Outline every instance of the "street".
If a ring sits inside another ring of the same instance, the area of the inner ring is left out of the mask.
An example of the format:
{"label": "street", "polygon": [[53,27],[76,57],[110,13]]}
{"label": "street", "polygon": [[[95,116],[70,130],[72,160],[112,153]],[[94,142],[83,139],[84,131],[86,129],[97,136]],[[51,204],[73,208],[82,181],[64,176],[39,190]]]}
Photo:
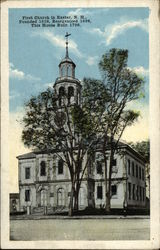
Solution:
{"label": "street", "polygon": [[150,234],[150,222],[149,218],[109,218],[101,219],[95,219],[52,219],[30,220],[10,220],[10,240],[17,240],[25,241],[37,240],[149,240]]}

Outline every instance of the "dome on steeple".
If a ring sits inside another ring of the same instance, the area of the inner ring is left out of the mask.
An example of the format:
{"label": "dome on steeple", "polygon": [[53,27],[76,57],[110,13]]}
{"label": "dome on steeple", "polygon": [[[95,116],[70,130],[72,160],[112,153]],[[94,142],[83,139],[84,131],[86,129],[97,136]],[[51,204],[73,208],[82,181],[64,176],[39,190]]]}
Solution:
{"label": "dome on steeple", "polygon": [[76,66],[74,62],[69,58],[68,47],[68,36],[72,35],[67,33],[66,32],[65,38],[66,36],[66,54],[64,60],[63,58],[59,64],[59,77],[62,78],[70,78],[75,79],[75,70]]}
{"label": "dome on steeple", "polygon": [[66,54],[64,59],[62,59],[59,65],[60,68],[61,64],[68,63],[74,64],[72,65],[75,67],[76,67],[75,63],[69,58],[68,47],[68,36],[72,35],[67,33],[66,32],[65,38],[66,36]]}
{"label": "dome on steeple", "polygon": [[59,64],[59,66],[64,63],[70,63],[74,65],[76,67],[75,63],[68,57],[66,58],[65,56],[64,60],[63,58]]}

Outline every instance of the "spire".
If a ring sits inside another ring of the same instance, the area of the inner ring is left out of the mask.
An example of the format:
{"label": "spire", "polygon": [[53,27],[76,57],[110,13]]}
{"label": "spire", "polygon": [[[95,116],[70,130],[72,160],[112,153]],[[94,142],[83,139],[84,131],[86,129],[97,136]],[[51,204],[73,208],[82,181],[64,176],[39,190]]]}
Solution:
{"label": "spire", "polygon": [[69,35],[67,31],[65,36],[66,38],[66,56],[64,57],[68,58],[69,57],[68,52],[68,36],[72,35],[70,33]]}

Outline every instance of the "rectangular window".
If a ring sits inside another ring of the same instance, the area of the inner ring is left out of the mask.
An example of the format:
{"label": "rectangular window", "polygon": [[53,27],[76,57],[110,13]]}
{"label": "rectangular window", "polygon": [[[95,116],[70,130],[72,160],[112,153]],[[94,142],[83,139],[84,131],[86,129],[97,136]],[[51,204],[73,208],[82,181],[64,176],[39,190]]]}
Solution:
{"label": "rectangular window", "polygon": [[40,175],[42,176],[46,176],[46,162],[45,161],[41,161],[40,166]]}
{"label": "rectangular window", "polygon": [[132,162],[132,176],[135,176],[134,166],[134,162]]}
{"label": "rectangular window", "polygon": [[140,201],[142,201],[142,187],[140,187]]}
{"label": "rectangular window", "polygon": [[130,169],[130,160],[128,158],[128,174],[129,176],[131,172]]}
{"label": "rectangular window", "polygon": [[99,161],[98,160],[96,166],[97,170],[97,174],[102,174],[102,163]]}
{"label": "rectangular window", "polygon": [[28,201],[30,201],[30,190],[25,190],[25,199],[26,203]]}
{"label": "rectangular window", "polygon": [[25,170],[25,179],[30,179],[30,167],[26,167]]}
{"label": "rectangular window", "polygon": [[137,186],[136,197],[137,195],[137,202],[139,199],[139,186]]}
{"label": "rectangular window", "polygon": [[142,198],[144,202],[144,199],[145,192],[144,188],[142,188],[143,192],[142,195],[143,193],[142,197],[144,197]]}
{"label": "rectangular window", "polygon": [[117,186],[116,185],[112,185],[111,188],[111,195],[117,195]]}
{"label": "rectangular window", "polygon": [[139,167],[139,179],[141,179],[141,167]]}
{"label": "rectangular window", "polygon": [[102,186],[97,186],[97,197],[98,199],[102,199],[103,197],[103,195]]}
{"label": "rectangular window", "polygon": [[142,179],[144,182],[144,169],[142,169]]}
{"label": "rectangular window", "polygon": [[130,201],[131,199],[131,183],[128,183],[128,197]]}
{"label": "rectangular window", "polygon": [[136,163],[136,178],[138,178],[138,165]]}
{"label": "rectangular window", "polygon": [[118,170],[117,166],[112,166],[112,173],[117,173],[118,171]]}
{"label": "rectangular window", "polygon": [[134,201],[135,199],[135,184],[133,184],[133,187],[132,192],[133,190],[132,197]]}
{"label": "rectangular window", "polygon": [[60,159],[58,162],[58,174],[63,174],[63,160]]}
{"label": "rectangular window", "polygon": [[112,164],[112,166],[117,166],[117,159],[113,159]]}

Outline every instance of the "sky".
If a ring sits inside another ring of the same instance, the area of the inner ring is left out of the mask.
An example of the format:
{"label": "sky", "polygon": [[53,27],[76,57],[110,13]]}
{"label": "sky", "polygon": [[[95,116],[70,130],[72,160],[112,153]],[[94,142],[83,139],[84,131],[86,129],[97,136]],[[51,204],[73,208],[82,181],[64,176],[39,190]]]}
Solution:
{"label": "sky", "polygon": [[[18,174],[17,170],[18,166],[16,156],[30,151],[30,149],[25,148],[21,140],[21,133],[23,128],[20,122],[24,114],[24,105],[33,95],[37,95],[48,87],[52,87],[56,79],[59,75],[58,64],[65,56],[65,32],[70,33],[69,40],[69,55],[76,65],[76,78],[81,80],[85,77],[89,77],[102,79],[98,67],[98,63],[105,52],[112,48],[126,49],[129,51],[128,62],[128,67],[134,71],[145,79],[145,98],[131,103],[130,107],[141,111],[141,117],[135,125],[126,129],[122,139],[129,141],[141,141],[149,138],[148,123],[149,87],[149,32],[148,28],[149,8],[67,8],[28,8],[24,9],[18,8],[9,10],[9,85],[10,137],[10,169],[11,177],[11,192],[17,192],[17,178]],[[39,21],[38,17],[45,17],[52,24],[53,20],[59,20],[56,16],[69,17],[73,20],[86,20],[86,22],[78,22],[81,26],[71,27],[41,27],[32,27],[30,23],[20,23],[20,21]]]}

